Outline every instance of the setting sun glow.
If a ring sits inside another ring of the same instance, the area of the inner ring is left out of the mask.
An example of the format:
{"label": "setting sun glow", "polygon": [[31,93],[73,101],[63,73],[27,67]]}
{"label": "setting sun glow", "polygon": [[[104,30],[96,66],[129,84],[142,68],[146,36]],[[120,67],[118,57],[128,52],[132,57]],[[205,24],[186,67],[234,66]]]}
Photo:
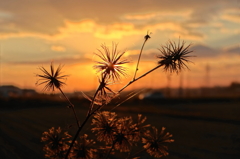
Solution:
{"label": "setting sun glow", "polygon": [[[240,57],[239,42],[240,24],[239,11],[236,7],[238,1],[218,1],[218,3],[207,1],[193,1],[185,3],[154,1],[141,1],[141,3],[137,3],[133,1],[119,2],[106,0],[96,5],[89,1],[83,2],[69,3],[62,1],[56,4],[51,2],[38,0],[27,4],[17,2],[13,4],[2,1],[0,6],[0,63],[0,85],[15,85],[21,88],[31,88],[41,91],[41,87],[35,85],[38,68],[43,66],[49,68],[52,61],[56,67],[60,64],[64,65],[63,69],[64,73],[70,75],[66,80],[67,86],[64,87],[68,92],[89,90],[96,89],[99,78],[97,72],[93,68],[95,57],[94,55],[103,43],[110,47],[113,42],[118,43],[118,48],[119,52],[126,52],[124,56],[131,61],[128,65],[126,63],[128,76],[119,84],[122,85],[133,78],[133,73],[136,68],[136,64],[139,53],[144,40],[144,36],[149,32],[151,37],[145,45],[137,74],[139,76],[146,71],[157,64],[156,56],[160,53],[158,49],[170,40],[176,42],[183,39],[187,45],[191,44],[190,48],[193,52],[190,58],[189,69],[184,70],[178,74],[166,75],[162,69],[157,70],[152,74],[143,79],[141,83],[131,86],[133,88],[163,88],[168,86],[173,87],[179,87],[179,82],[175,82],[182,80],[182,86],[188,88],[210,86],[228,86],[232,82],[240,82]],[[169,77],[176,80],[169,83]],[[206,78],[210,82],[206,85]],[[121,86],[115,86],[117,89]]]}

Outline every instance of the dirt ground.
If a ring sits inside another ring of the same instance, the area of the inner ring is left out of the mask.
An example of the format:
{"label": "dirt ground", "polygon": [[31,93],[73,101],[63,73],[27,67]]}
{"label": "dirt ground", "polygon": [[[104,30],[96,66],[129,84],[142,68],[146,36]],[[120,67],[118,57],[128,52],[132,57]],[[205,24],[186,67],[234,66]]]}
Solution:
{"label": "dirt ground", "polygon": [[[169,103],[165,101],[141,102],[142,101],[127,103],[115,109],[119,116],[136,116],[140,113],[147,117],[146,124],[150,124],[160,129],[162,126],[166,127],[166,131],[170,132],[173,136],[175,142],[169,144],[169,156],[162,157],[168,159],[240,159],[240,100],[214,101],[197,101],[187,100],[184,102],[179,102]],[[71,110],[63,106],[54,106],[50,107],[40,107],[11,110],[0,110],[0,158],[5,159],[38,159],[45,158],[42,149],[44,144],[40,142],[41,134],[45,131],[52,127],[56,127],[60,126],[64,129],[69,129],[69,126],[75,123]],[[81,106],[76,106],[77,114],[79,114],[80,122],[84,117],[87,109],[82,109]],[[85,132],[90,132],[90,120],[88,124],[85,128]],[[69,131],[73,133],[77,127],[73,126]],[[152,158],[144,156],[143,158]]]}

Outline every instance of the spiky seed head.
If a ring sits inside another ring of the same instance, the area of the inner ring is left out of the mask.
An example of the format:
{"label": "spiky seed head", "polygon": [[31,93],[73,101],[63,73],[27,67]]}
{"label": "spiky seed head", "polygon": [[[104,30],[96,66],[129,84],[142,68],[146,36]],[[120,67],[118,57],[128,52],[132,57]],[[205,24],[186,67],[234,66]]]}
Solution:
{"label": "spiky seed head", "polygon": [[193,57],[188,55],[192,52],[194,52],[189,50],[190,45],[186,46],[184,41],[180,42],[180,39],[177,45],[175,42],[173,42],[169,41],[165,46],[161,46],[161,48],[157,49],[162,53],[156,57],[159,59],[158,64],[162,66],[163,66],[165,71],[169,71],[171,73],[175,72],[177,73],[181,71],[182,69],[187,68],[188,70],[188,65],[187,67],[186,62],[192,62],[188,60],[189,57]]}
{"label": "spiky seed head", "polygon": [[101,49],[98,49],[98,53],[95,53],[96,56],[100,58],[100,60],[95,62],[98,64],[94,65],[94,69],[95,69],[103,75],[100,76],[105,76],[106,74],[106,78],[108,78],[114,81],[114,82],[120,80],[122,76],[126,76],[126,69],[123,65],[130,62],[126,59],[122,59],[125,52],[121,52],[117,51],[117,46],[119,46],[115,43],[112,43],[112,49],[110,50],[105,44],[101,45]]}
{"label": "spiky seed head", "polygon": [[143,146],[150,155],[155,157],[157,158],[168,155],[168,151],[167,153],[168,147],[164,144],[169,143],[174,142],[174,141],[171,134],[167,132],[168,133],[163,132],[165,131],[165,127],[162,127],[160,134],[157,128],[154,127],[145,133],[145,135],[142,139],[143,144],[144,142],[144,146]]}
{"label": "spiky seed head", "polygon": [[61,70],[63,66],[61,65],[59,65],[55,72],[54,68],[53,63],[51,63],[50,68],[51,71],[49,72],[43,67],[38,68],[42,71],[43,74],[37,74],[36,76],[40,78],[36,83],[36,85],[40,85],[45,84],[43,91],[53,91],[56,89],[54,88],[60,89],[65,83],[61,80],[67,79],[65,78],[69,75],[61,75]]}

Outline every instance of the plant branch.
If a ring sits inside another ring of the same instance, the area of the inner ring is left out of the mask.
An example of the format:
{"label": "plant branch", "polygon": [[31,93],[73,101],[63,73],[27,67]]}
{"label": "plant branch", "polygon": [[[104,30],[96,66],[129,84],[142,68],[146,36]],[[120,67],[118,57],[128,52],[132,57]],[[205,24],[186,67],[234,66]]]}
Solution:
{"label": "plant branch", "polygon": [[145,39],[142,45],[138,59],[135,72],[134,75],[133,80],[135,80],[138,69],[138,67],[140,60],[142,52],[146,42],[148,39],[149,38],[145,38]]}
{"label": "plant branch", "polygon": [[80,127],[79,121],[77,117],[76,112],[74,108],[74,106],[69,99],[64,93],[60,87],[58,88],[64,97],[68,102],[69,103],[71,108],[72,108],[74,115],[75,118],[77,123],[77,126]]}
{"label": "plant branch", "polygon": [[95,99],[97,95],[97,94],[101,88],[100,86],[102,85],[100,84],[94,95],[92,100],[87,114],[88,117],[89,113],[90,115],[93,108]]}
{"label": "plant branch", "polygon": [[107,154],[105,158],[106,159],[107,159],[113,148],[116,143],[116,139],[115,141],[113,141],[112,145]]}
{"label": "plant branch", "polygon": [[121,92],[128,87],[130,85],[140,79],[144,77],[155,70],[161,67],[163,65],[159,65],[154,68],[145,73],[137,78],[132,80],[133,81],[131,81],[118,91],[119,94]]}
{"label": "plant branch", "polygon": [[107,75],[108,74],[104,74],[104,77],[103,75],[102,80],[99,85],[94,95],[91,103],[87,114],[88,117],[89,113],[90,115],[93,108],[96,96],[97,96],[98,92],[102,89],[103,85],[102,84],[104,80],[105,82],[105,79]]}
{"label": "plant branch", "polygon": [[72,141],[68,150],[66,154],[65,159],[68,159],[69,154],[74,144],[74,143],[76,140],[80,132],[87,122],[92,115],[98,110],[100,110],[98,109],[102,107],[99,107],[92,112],[87,115],[85,119],[81,125],[78,129]]}
{"label": "plant branch", "polygon": [[146,150],[145,148],[141,150],[132,155],[127,157],[126,159],[128,159],[137,155],[138,154],[143,152],[147,150],[147,148]]}

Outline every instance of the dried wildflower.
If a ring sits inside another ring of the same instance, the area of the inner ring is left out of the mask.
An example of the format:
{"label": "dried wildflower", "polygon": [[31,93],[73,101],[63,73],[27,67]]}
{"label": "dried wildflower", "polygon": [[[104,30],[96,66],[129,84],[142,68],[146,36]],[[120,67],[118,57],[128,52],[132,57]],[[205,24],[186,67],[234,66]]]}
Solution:
{"label": "dried wildflower", "polygon": [[132,129],[133,131],[132,126],[133,126],[132,119],[131,117],[124,117],[126,118],[121,118],[118,120],[117,127],[116,131],[114,132],[113,141],[114,147],[116,150],[120,150],[120,152],[127,152],[129,151],[131,146],[132,146]]}
{"label": "dried wildflower", "polygon": [[60,127],[56,129],[53,126],[48,132],[44,132],[41,138],[41,141],[46,143],[43,149],[45,152],[45,157],[48,158],[54,159],[59,158],[64,158],[65,154],[69,147],[68,143],[70,142],[71,135],[68,134],[68,132],[62,132],[61,128]]}
{"label": "dried wildflower", "polygon": [[164,66],[164,69],[172,73],[173,72],[177,72],[177,73],[183,69],[184,68],[188,68],[185,62],[189,62],[190,61],[186,58],[192,57],[187,55],[192,52],[188,50],[190,46],[191,45],[189,45],[185,47],[185,43],[184,40],[181,44],[180,42],[177,44],[174,42],[169,41],[169,43],[165,45],[167,46],[162,46],[161,49],[158,49],[162,54],[156,57],[160,59],[160,61],[158,61],[158,64]]}
{"label": "dried wildflower", "polygon": [[109,88],[109,87],[107,86],[111,84],[108,79],[101,78],[103,79],[101,80],[99,80],[99,87],[96,95],[95,98],[91,96],[89,96],[82,92],[84,98],[88,99],[89,101],[93,102],[94,99],[94,104],[101,106],[108,104],[116,95],[116,93]]}
{"label": "dried wildflower", "polygon": [[111,100],[112,99],[113,99],[116,94],[115,92],[111,90],[111,89],[107,86],[111,84],[108,79],[104,78],[102,78],[101,81],[99,80],[100,85],[99,86],[99,90],[95,100],[99,102],[100,103],[102,104],[100,105],[108,104]]}
{"label": "dried wildflower", "polygon": [[93,158],[93,154],[95,150],[93,149],[92,148],[93,144],[94,144],[96,143],[92,140],[87,139],[88,135],[86,134],[84,134],[84,135],[80,137],[80,141],[75,141],[74,147],[73,148],[73,152],[71,154],[71,158],[74,159],[91,159]]}
{"label": "dried wildflower", "polygon": [[[37,85],[46,84],[44,88],[43,87],[44,92],[45,90],[50,91],[50,90],[54,91],[55,88],[60,89],[65,83],[60,80],[66,79],[65,78],[69,75],[59,75],[62,73],[60,72],[63,66],[61,65],[59,65],[56,71],[54,71],[54,67],[52,63],[51,64],[50,66],[51,72],[49,72],[43,67],[38,68],[43,72],[43,75],[37,74],[38,75],[36,76],[41,78],[37,81],[36,85],[37,83]],[[43,82],[40,82],[41,81]]]}
{"label": "dried wildflower", "polygon": [[98,49],[98,53],[94,53],[103,61],[96,61],[97,64],[93,67],[103,74],[104,75],[107,75],[107,78],[109,78],[113,80],[114,81],[119,81],[121,76],[126,76],[126,68],[121,65],[125,64],[130,62],[126,59],[123,60],[121,59],[125,52],[120,53],[120,52],[117,51],[117,44],[113,43],[112,46],[112,50],[110,51],[108,47],[105,45],[103,45],[101,46],[102,50]]}
{"label": "dried wildflower", "polygon": [[146,35],[144,37],[145,41],[146,41],[151,38],[149,34],[152,34],[150,33],[152,32],[149,33],[149,30]]}
{"label": "dried wildflower", "polygon": [[116,123],[117,121],[116,116],[117,116],[114,112],[102,111],[104,112],[99,112],[95,114],[93,119],[92,120],[92,125],[94,125],[94,128],[92,128],[93,133],[94,132],[96,132],[97,140],[99,141],[103,141],[107,143],[107,144],[111,144],[112,142],[113,136],[116,129]]}
{"label": "dried wildflower", "polygon": [[167,153],[168,147],[164,145],[166,143],[170,143],[174,141],[175,140],[171,139],[172,135],[169,133],[164,133],[165,128],[163,126],[161,132],[159,133],[157,128],[153,127],[152,126],[152,131],[149,131],[145,133],[145,137],[142,138],[142,142],[146,145],[143,146],[150,155],[156,157],[156,158],[160,158],[160,157],[168,155],[168,151]]}
{"label": "dried wildflower", "polygon": [[142,117],[142,114],[138,114],[138,119],[137,123],[133,125],[133,131],[132,129],[133,134],[132,132],[133,141],[139,141],[141,139],[141,135],[144,133],[146,128],[150,126],[150,124],[144,125],[144,121],[145,122],[147,118],[146,117]]}

